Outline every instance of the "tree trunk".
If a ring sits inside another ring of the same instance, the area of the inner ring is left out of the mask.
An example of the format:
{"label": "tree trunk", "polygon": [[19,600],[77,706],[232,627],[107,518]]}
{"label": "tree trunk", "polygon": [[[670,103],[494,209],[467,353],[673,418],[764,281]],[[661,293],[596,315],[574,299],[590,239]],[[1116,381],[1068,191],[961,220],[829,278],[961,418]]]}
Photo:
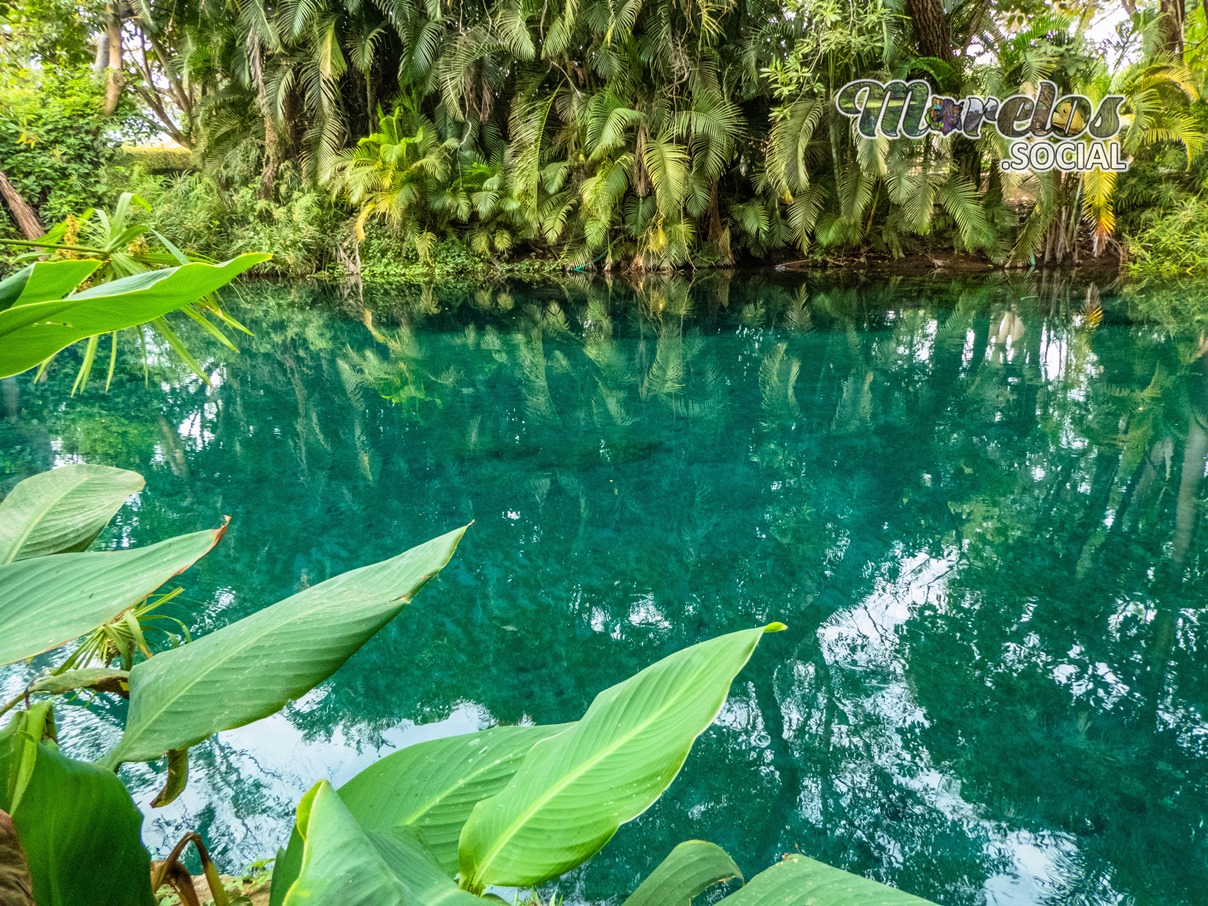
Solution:
{"label": "tree trunk", "polygon": [[44,235],[45,231],[35,212],[28,204],[9,180],[4,172],[0,170],[0,195],[18,227],[27,240],[37,239]]}
{"label": "tree trunk", "polygon": [[259,195],[263,199],[268,200],[274,197],[275,178],[280,160],[281,138],[273,118],[266,85],[263,75],[263,47],[256,32],[252,32],[248,38],[249,59],[257,92],[257,102],[261,109],[264,132],[264,157],[260,183]]}
{"label": "tree trunk", "polygon": [[96,37],[96,50],[92,67],[92,71],[95,76],[99,77],[105,72],[108,62],[108,52],[109,46],[107,34],[102,33]]}
{"label": "tree trunk", "polygon": [[279,160],[280,137],[270,115],[265,113],[263,118],[265,137],[265,143],[263,167],[261,175],[259,195],[262,199],[271,200],[274,196],[275,181]]}
{"label": "tree trunk", "polygon": [[941,0],[907,0],[906,7],[917,45],[922,55],[952,62],[954,55],[948,20]]}
{"label": "tree trunk", "polygon": [[1185,11],[1184,0],[1160,0],[1159,9],[1160,20],[1159,25],[1162,50],[1172,56],[1174,60],[1181,63],[1183,59],[1183,34],[1185,21]]}
{"label": "tree trunk", "polygon": [[108,117],[115,112],[120,101],[124,83],[121,35],[122,21],[120,3],[110,1],[106,7],[107,75],[103,114]]}

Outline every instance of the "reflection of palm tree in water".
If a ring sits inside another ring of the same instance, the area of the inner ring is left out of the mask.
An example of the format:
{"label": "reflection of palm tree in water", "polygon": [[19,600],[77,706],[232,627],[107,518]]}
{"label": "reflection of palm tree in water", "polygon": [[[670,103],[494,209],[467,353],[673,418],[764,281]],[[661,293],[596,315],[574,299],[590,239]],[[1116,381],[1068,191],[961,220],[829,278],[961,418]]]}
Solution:
{"label": "reflection of palm tree in water", "polygon": [[1196,521],[1199,502],[1199,492],[1208,458],[1208,336],[1202,336],[1195,360],[1188,378],[1188,391],[1189,401],[1188,422],[1176,509],[1174,541],[1172,547],[1172,561],[1178,572],[1182,571]]}
{"label": "reflection of palm tree in water", "polygon": [[1172,599],[1159,608],[1154,617],[1149,680],[1148,684],[1153,720],[1158,720],[1158,711],[1167,691],[1172,654],[1176,648],[1182,602],[1177,588],[1185,581],[1186,560],[1196,526],[1200,508],[1200,491],[1208,461],[1208,343],[1208,337],[1201,337],[1195,358],[1185,378],[1188,402],[1186,415],[1187,425],[1174,514],[1174,527],[1170,558],[1170,581],[1176,586]]}

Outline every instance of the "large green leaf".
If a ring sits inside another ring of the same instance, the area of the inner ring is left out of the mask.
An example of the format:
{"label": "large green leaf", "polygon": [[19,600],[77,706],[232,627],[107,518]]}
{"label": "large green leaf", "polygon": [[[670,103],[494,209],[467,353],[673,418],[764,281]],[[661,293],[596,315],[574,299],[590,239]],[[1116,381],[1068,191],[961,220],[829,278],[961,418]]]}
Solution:
{"label": "large green leaf", "polygon": [[51,554],[82,551],[88,547],[128,497],[144,488],[144,480],[138,473],[97,465],[79,464],[66,466],[35,475],[20,482],[0,504],[0,564]]}
{"label": "large green leaf", "polygon": [[[388,755],[366,768],[339,789],[340,798],[362,827],[370,831],[409,826],[419,832],[428,851],[449,877],[458,869],[457,849],[459,834],[476,803],[495,794],[505,786],[535,743],[565,730],[569,725],[524,727],[509,726],[418,743]],[[274,866],[272,905],[282,904],[285,892],[296,877],[301,861],[302,839],[295,833]]]}
{"label": "large green leaf", "polygon": [[[120,780],[112,772],[65,757],[51,742],[37,742],[32,772],[19,802],[10,812],[28,864],[37,906],[143,906],[154,903],[150,887],[150,856],[141,841],[142,816]],[[11,728],[0,736],[0,779],[10,775],[13,761],[30,742]],[[10,789],[0,784],[0,810],[10,811]]]}
{"label": "large green leaf", "polygon": [[734,878],[742,878],[741,871],[726,852],[712,843],[694,840],[679,844],[645,880],[625,902],[623,906],[689,906],[694,898],[712,885]]}
{"label": "large green leaf", "polygon": [[298,828],[305,842],[300,874],[285,896],[285,906],[410,906],[408,892],[369,837],[343,805],[338,795],[326,781],[320,781],[303,799],[299,806]]}
{"label": "large green leaf", "polygon": [[268,715],[322,682],[408,604],[414,595],[448,563],[466,529],[461,528],[411,549],[394,558],[339,575],[195,641],[136,664],[129,675],[130,707],[124,736],[106,763],[151,760],[170,750],[188,747],[218,731],[238,727]]}
{"label": "large green leaf", "polygon": [[61,298],[73,290],[96,270],[101,264],[100,260],[84,259],[80,260],[60,260],[40,262],[26,267],[0,282],[0,311],[15,305],[30,304]]}
{"label": "large green leaf", "polygon": [[0,665],[22,660],[57,647],[118,616],[206,554],[222,536],[224,529],[196,532],[146,547],[108,552],[73,553],[30,559],[0,566],[0,586],[5,592],[0,604]]}
{"label": "large green leaf", "polygon": [[[221,264],[194,263],[149,272],[102,284],[61,299],[31,303],[18,303],[0,311],[0,377],[16,374],[35,366],[68,345],[85,338],[142,324],[189,305],[211,294],[251,267],[271,256],[263,254],[246,254]],[[42,264],[34,264],[35,275]]]}
{"label": "large green leaf", "polygon": [[791,853],[779,863],[756,876],[743,888],[721,900],[728,906],[871,906],[935,906],[928,901],[799,855]]}
{"label": "large green leaf", "polygon": [[454,906],[481,906],[482,900],[458,888],[454,880],[437,863],[413,828],[400,827],[369,832],[361,826],[327,781],[322,781],[308,793],[299,807],[298,830],[304,842],[301,870],[285,894],[284,906]]}
{"label": "large green leaf", "polygon": [[406,825],[419,829],[427,847],[451,875],[458,867],[457,847],[461,830],[476,804],[498,793],[510,780],[536,742],[562,732],[572,725],[522,727],[510,726],[419,743],[386,756],[365,769],[339,789],[340,796],[361,825],[369,830]]}
{"label": "large green leaf", "polygon": [[709,726],[725,701],[731,682],[750,657],[765,629],[757,628],[723,636],[679,651],[598,695],[582,719],[566,731],[536,744],[514,777],[500,793],[476,805],[460,838],[459,857],[463,887],[480,892],[488,885],[533,886],[572,869],[601,848],[622,824],[640,814],[658,798],[678,773],[697,736]]}
{"label": "large green leaf", "polygon": [[395,874],[403,883],[414,903],[420,906],[482,906],[483,900],[459,888],[453,877],[441,867],[427,848],[418,832],[408,827],[398,827],[369,833],[371,837]]}

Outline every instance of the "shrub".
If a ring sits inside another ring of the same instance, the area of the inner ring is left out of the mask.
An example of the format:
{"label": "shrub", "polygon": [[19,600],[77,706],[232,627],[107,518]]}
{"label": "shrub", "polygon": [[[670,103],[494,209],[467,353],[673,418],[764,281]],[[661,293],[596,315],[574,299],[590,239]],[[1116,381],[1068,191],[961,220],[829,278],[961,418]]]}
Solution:
{"label": "shrub", "polygon": [[137,166],[149,173],[171,173],[193,170],[192,154],[189,149],[178,145],[138,145],[126,144],[121,147],[121,162],[133,166]]}
{"label": "shrub", "polygon": [[0,93],[0,166],[27,202],[37,210],[45,222],[52,222],[94,204],[97,198],[110,194],[110,184],[124,180],[124,173],[115,163],[122,133],[139,132],[141,120],[131,116],[106,119],[101,115],[103,90],[90,74],[53,70],[44,71],[38,80],[24,80]]}
{"label": "shrub", "polygon": [[1174,276],[1203,274],[1208,273],[1208,198],[1202,197],[1189,198],[1171,213],[1153,218],[1143,227],[1129,237],[1130,269],[1140,276]]}
{"label": "shrub", "polygon": [[155,176],[140,168],[132,180],[137,192],[150,202],[149,222],[188,251],[223,260],[256,249],[273,249],[273,260],[257,269],[260,274],[304,278],[316,274],[333,258],[336,238],[341,232],[341,220],[329,198],[304,180],[292,166],[283,165],[270,198],[261,197],[259,181],[250,179],[247,173],[225,169],[179,174],[171,177]]}

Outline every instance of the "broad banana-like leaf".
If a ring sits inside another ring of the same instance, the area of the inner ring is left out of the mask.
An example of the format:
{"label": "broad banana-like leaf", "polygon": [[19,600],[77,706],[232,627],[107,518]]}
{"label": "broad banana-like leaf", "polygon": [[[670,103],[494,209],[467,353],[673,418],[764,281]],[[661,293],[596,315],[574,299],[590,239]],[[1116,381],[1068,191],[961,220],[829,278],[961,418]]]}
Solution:
{"label": "broad banana-like leaf", "polygon": [[51,557],[40,557],[0,566],[0,589],[4,589],[0,607],[0,665],[23,660],[63,644],[115,618],[208,553],[222,536],[225,528],[188,534],[142,548],[115,551],[61,554]]}
{"label": "broad banana-like leaf", "polygon": [[[28,863],[36,906],[148,906],[155,903],[150,887],[150,856],[141,841],[142,817],[122,783],[112,772],[68,758],[51,742],[37,742],[32,772],[19,802],[11,811],[13,822]],[[12,761],[30,741],[17,739],[12,728],[0,735],[0,777],[8,776],[13,768]],[[10,790],[0,784],[0,810],[10,811]]]}
{"label": "broad banana-like leaf", "polygon": [[[460,832],[476,803],[497,793],[507,784],[534,743],[566,730],[569,725],[525,727],[509,726],[418,743],[393,753],[368,766],[339,789],[340,798],[361,827],[370,832],[404,826],[414,828],[447,878],[452,876],[458,868],[457,846]],[[296,832],[274,865],[271,906],[281,906],[285,892],[296,878],[301,863],[302,839]]]}
{"label": "broad banana-like leaf", "polygon": [[438,863],[424,844],[418,832],[408,827],[398,827],[369,833],[372,839],[408,892],[412,902],[420,906],[482,906],[483,900],[459,888],[455,880]]}
{"label": "broad banana-like leaf", "polygon": [[15,305],[36,303],[63,298],[98,269],[102,262],[94,259],[47,261],[28,266],[0,282],[0,311]]}
{"label": "broad banana-like leaf", "polygon": [[789,854],[779,863],[756,876],[744,887],[720,901],[728,906],[814,906],[819,903],[828,906],[935,906],[928,901],[797,854]]}
{"label": "broad banana-like leaf", "polygon": [[642,813],[661,795],[678,773],[698,735],[712,723],[725,700],[732,680],[747,662],[766,628],[756,628],[726,635],[677,652],[597,696],[582,719],[562,733],[536,744],[502,792],[477,804],[463,829],[458,849],[462,886],[479,893],[490,885],[525,887],[540,884],[573,868],[599,850],[622,824]]}
{"label": "broad banana-like leaf", "polygon": [[[221,264],[193,263],[148,272],[106,283],[54,300],[15,304],[0,311],[0,377],[16,374],[35,366],[68,345],[91,336],[132,327],[155,319],[191,304],[211,294],[251,267],[272,256],[252,252]],[[29,281],[34,281],[44,264],[36,263]]]}
{"label": "broad banana-like leaf", "polygon": [[713,885],[730,879],[742,877],[740,870],[728,854],[718,846],[709,842],[693,840],[679,844],[645,880],[622,906],[689,906],[695,897]]}
{"label": "broad banana-like leaf", "polygon": [[457,848],[460,831],[477,803],[498,793],[511,779],[530,750],[538,741],[554,736],[573,725],[565,724],[550,726],[509,726],[419,743],[389,755],[366,768],[338,790],[341,798],[363,827],[369,830],[407,825],[416,828],[439,863],[452,875],[458,868]]}
{"label": "broad banana-like leaf", "polygon": [[284,906],[318,906],[322,904],[367,906],[481,906],[482,900],[460,889],[429,853],[416,830],[404,826],[367,832],[357,821],[327,781],[320,781],[300,804],[297,830],[304,841],[301,871],[285,893]]}
{"label": "broad banana-like leaf", "polygon": [[138,473],[97,465],[79,464],[66,466],[32,476],[18,483],[0,504],[0,564],[58,553],[83,551],[91,544],[128,497],[144,488],[144,480]]}
{"label": "broad banana-like leaf", "polygon": [[328,782],[320,781],[300,802],[298,812],[298,829],[305,842],[301,870],[285,897],[285,906],[411,906],[407,890],[370,837],[357,823]]}
{"label": "broad banana-like leaf", "polygon": [[169,750],[186,748],[219,731],[236,728],[269,715],[325,680],[369,639],[405,607],[415,594],[449,562],[466,528],[461,528],[411,549],[391,559],[339,575],[192,642],[134,665],[129,678],[130,705],[125,733],[105,764],[155,759]]}

